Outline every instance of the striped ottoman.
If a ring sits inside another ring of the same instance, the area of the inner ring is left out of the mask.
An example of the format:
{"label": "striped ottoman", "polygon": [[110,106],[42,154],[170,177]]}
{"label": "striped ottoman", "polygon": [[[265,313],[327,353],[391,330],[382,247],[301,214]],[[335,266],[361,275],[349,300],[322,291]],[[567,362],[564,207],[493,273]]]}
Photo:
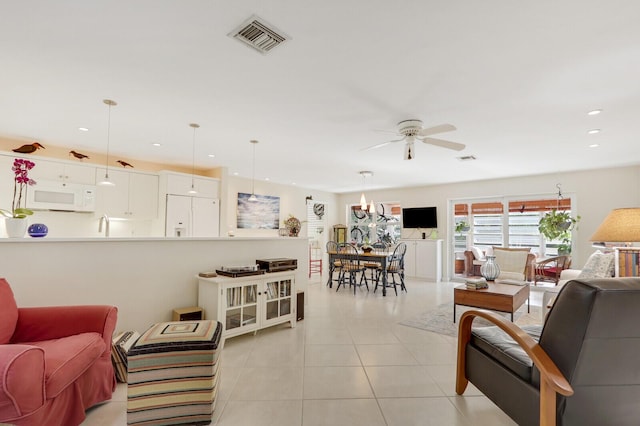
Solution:
{"label": "striped ottoman", "polygon": [[128,378],[127,425],[173,425],[186,424],[195,425],[208,424],[212,421],[219,381],[219,360],[224,340],[221,341],[222,323],[215,321],[204,320],[200,321],[168,322],[155,324],[144,333],[130,350],[128,356]]}

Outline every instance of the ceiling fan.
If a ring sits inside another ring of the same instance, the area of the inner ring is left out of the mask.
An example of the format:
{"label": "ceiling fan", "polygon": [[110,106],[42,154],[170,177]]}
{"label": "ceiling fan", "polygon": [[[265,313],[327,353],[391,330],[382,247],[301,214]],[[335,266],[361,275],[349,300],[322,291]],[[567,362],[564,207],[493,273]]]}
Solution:
{"label": "ceiling fan", "polygon": [[398,125],[397,134],[402,137],[398,139],[385,142],[363,149],[366,150],[376,149],[394,143],[405,141],[405,152],[404,159],[407,160],[415,159],[414,142],[418,140],[424,143],[459,151],[465,148],[464,144],[429,137],[432,135],[456,130],[456,127],[450,124],[443,124],[427,128],[423,128],[423,121],[416,119],[399,121]]}

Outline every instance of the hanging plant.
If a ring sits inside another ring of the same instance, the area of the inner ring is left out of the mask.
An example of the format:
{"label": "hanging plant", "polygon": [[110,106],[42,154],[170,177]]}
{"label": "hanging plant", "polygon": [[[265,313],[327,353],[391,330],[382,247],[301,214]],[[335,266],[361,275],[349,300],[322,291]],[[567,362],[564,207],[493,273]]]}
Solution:
{"label": "hanging plant", "polygon": [[467,221],[461,220],[463,221],[458,222],[455,227],[455,232],[460,233],[469,231],[470,227],[469,223],[465,222]]}
{"label": "hanging plant", "polygon": [[566,211],[560,211],[553,209],[542,217],[539,222],[538,230],[548,241],[559,240],[563,243],[558,248],[559,252],[564,252],[569,253],[571,248],[571,232],[575,228],[581,217],[579,215],[574,218]]}

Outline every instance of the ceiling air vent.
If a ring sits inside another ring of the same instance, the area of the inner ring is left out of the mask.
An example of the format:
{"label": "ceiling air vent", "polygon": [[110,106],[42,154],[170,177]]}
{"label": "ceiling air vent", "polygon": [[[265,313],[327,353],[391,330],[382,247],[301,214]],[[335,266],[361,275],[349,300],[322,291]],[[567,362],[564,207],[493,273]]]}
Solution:
{"label": "ceiling air vent", "polygon": [[228,35],[250,46],[263,54],[265,54],[289,39],[287,35],[276,29],[262,19],[254,15],[247,20],[229,34]]}
{"label": "ceiling air vent", "polygon": [[471,161],[476,160],[476,157],[473,155],[469,155],[465,156],[457,157],[458,160],[463,161]]}

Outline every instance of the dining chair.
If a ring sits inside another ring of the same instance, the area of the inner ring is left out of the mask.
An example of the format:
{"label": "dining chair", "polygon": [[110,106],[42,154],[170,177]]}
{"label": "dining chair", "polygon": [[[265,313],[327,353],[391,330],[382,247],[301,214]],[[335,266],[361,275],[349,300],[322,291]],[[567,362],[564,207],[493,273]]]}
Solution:
{"label": "dining chair", "polygon": [[[361,285],[363,280],[368,290],[368,282],[366,272],[369,271],[372,284],[377,283],[381,272],[381,264],[378,262],[367,261],[365,260],[362,265],[364,269],[360,281]],[[371,245],[373,248],[372,252],[378,254],[384,254],[387,249],[387,245],[383,242],[379,241]]]}
{"label": "dining chair", "polygon": [[[406,243],[401,242],[397,245],[387,263],[386,273],[387,275],[387,287],[393,287],[396,295],[397,295],[397,285],[400,285],[401,289],[407,292],[404,280],[404,258],[407,248]],[[380,280],[378,280],[374,289],[374,293],[378,286]],[[396,276],[398,277],[399,283],[396,283]],[[393,281],[389,284],[389,278]]]}
{"label": "dining chair", "polygon": [[[329,272],[328,277],[327,286],[332,287],[333,281],[339,281],[336,279],[334,279],[334,272],[338,272],[339,277],[342,269],[342,264],[341,260],[337,259],[329,263]],[[326,250],[327,254],[332,253],[338,253],[339,248],[339,244],[335,241],[328,241],[326,244]]]}
{"label": "dining chair", "polygon": [[350,287],[353,286],[355,295],[357,284],[356,276],[358,272],[362,272],[364,271],[358,251],[358,249],[353,245],[348,243],[344,243],[338,245],[338,252],[346,256],[346,257],[341,260],[342,265],[340,275],[339,273],[338,285],[336,291],[338,291],[341,286],[346,286],[346,281],[348,277]]}

